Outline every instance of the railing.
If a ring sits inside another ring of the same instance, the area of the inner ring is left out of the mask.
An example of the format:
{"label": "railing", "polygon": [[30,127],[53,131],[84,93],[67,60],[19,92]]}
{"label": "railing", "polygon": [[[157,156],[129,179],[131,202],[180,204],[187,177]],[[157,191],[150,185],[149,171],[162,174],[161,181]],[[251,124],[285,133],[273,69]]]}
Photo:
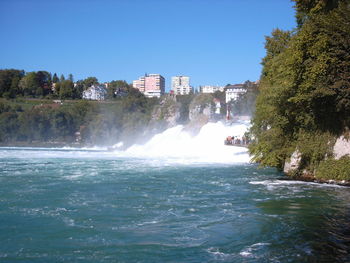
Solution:
{"label": "railing", "polygon": [[233,146],[249,147],[247,146],[250,144],[250,140],[244,137],[240,139],[241,138],[235,138],[230,136],[224,140],[224,145]]}

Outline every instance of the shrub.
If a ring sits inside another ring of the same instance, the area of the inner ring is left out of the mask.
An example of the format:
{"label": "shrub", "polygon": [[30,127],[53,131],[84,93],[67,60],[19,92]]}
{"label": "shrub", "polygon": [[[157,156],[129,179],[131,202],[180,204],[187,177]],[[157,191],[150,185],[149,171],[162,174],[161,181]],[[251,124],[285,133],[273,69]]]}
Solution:
{"label": "shrub", "polygon": [[336,180],[341,181],[339,180],[343,180],[350,181],[350,156],[346,156],[344,157],[343,157],[338,160],[332,159],[328,159],[321,162],[317,170],[315,175],[317,179]]}
{"label": "shrub", "polygon": [[297,146],[302,155],[301,166],[300,168],[305,169],[305,168],[311,171],[318,167],[319,163],[328,157],[332,157],[332,152],[333,146],[335,142],[335,137],[329,132],[319,132],[321,131],[313,132],[299,131],[298,137]]}

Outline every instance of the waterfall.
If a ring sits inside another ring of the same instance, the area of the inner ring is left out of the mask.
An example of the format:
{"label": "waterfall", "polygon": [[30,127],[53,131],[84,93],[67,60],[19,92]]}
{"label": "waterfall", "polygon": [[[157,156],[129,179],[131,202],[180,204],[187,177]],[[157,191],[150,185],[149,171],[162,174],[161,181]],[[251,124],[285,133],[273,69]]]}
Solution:
{"label": "waterfall", "polygon": [[184,126],[180,125],[168,129],[161,133],[154,135],[149,141],[143,145],[134,145],[130,147],[123,152],[117,152],[120,154],[127,157],[141,158],[162,159],[176,161],[183,163],[203,162],[216,163],[246,163],[250,161],[250,157],[246,148],[231,146],[225,146],[224,141],[227,136],[237,136],[242,137],[247,130],[249,126],[248,122],[235,123],[229,126],[228,126],[221,122],[215,123],[208,123],[204,125],[196,136],[192,136],[187,132],[185,131]]}

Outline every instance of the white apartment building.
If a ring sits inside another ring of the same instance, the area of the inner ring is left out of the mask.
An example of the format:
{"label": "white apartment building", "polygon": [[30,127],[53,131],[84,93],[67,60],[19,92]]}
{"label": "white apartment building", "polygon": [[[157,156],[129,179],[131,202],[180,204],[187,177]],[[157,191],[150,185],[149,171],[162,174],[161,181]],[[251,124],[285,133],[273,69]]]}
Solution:
{"label": "white apartment building", "polygon": [[204,85],[206,86],[200,86],[200,89],[201,93],[215,93],[217,91],[222,91],[220,92],[224,91],[224,87],[220,86]]}
{"label": "white apartment building", "polygon": [[243,87],[245,86],[242,84],[237,84],[233,85],[229,85],[225,87],[225,91],[226,103],[230,102],[232,100],[237,100],[239,96],[247,92],[247,89]]}
{"label": "white apartment building", "polygon": [[104,87],[106,86],[98,85],[92,85],[92,86],[87,89],[88,90],[83,91],[83,96],[82,94],[83,99],[92,100],[105,100],[107,95],[107,89]]}
{"label": "white apartment building", "polygon": [[173,78],[172,76],[171,86],[173,91],[175,95],[185,95],[190,94],[193,90],[193,89],[190,85],[190,78],[187,76],[174,76]]}

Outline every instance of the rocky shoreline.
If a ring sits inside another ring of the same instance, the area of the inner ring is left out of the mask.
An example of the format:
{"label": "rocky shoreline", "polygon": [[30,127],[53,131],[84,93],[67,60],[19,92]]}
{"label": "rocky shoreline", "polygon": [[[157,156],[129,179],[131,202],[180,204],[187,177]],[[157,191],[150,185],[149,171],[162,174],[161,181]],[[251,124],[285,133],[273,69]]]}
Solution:
{"label": "rocky shoreline", "polygon": [[300,181],[317,183],[322,184],[327,184],[343,186],[350,187],[350,181],[340,180],[342,181],[332,180],[326,180],[315,178],[315,177],[311,175],[307,175],[293,176],[286,174],[289,178],[285,180],[295,180]]}
{"label": "rocky shoreline", "polygon": [[[315,176],[318,171],[310,171],[302,167],[302,153],[297,148],[292,154],[289,159],[285,161],[283,171],[285,174],[294,180],[299,180],[303,181],[320,183],[341,185],[342,186],[350,186],[350,180],[342,180],[328,179],[318,178]],[[346,158],[350,156],[350,142],[348,134],[344,134],[335,139],[335,142],[331,149],[331,156],[325,156],[325,160],[339,160],[342,158]],[[320,169],[319,165],[316,169]],[[320,175],[317,177],[321,177]]]}

